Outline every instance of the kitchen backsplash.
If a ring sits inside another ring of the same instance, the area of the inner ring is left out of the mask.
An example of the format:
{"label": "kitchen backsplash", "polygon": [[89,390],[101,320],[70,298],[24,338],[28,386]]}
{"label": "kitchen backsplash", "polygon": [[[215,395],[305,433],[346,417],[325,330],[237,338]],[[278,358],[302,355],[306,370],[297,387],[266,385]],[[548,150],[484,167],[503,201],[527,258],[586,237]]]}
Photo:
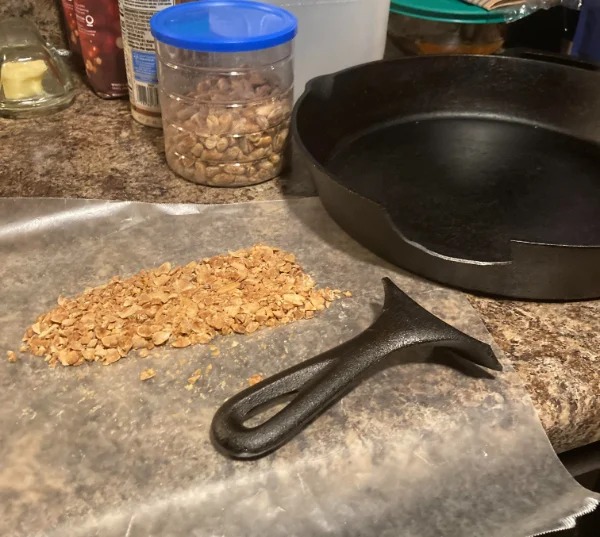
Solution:
{"label": "kitchen backsplash", "polygon": [[60,0],[0,0],[0,18],[11,17],[25,17],[33,21],[39,29],[43,36],[53,45],[59,47],[66,47],[66,42],[62,27],[60,7]]}

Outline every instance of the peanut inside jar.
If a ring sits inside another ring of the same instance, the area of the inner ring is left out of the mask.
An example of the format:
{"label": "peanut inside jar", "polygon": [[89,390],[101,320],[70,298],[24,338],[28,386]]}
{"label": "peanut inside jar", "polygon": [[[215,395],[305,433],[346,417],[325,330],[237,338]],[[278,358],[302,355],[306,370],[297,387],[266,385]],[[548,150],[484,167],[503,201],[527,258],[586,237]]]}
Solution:
{"label": "peanut inside jar", "polygon": [[273,178],[281,172],[288,137],[293,95],[292,87],[283,91],[278,83],[270,80],[260,72],[240,70],[223,74],[211,74],[200,80],[194,90],[182,96],[162,95],[163,114],[165,121],[165,146],[167,162],[175,172],[193,182],[215,186],[242,186],[256,184]]}

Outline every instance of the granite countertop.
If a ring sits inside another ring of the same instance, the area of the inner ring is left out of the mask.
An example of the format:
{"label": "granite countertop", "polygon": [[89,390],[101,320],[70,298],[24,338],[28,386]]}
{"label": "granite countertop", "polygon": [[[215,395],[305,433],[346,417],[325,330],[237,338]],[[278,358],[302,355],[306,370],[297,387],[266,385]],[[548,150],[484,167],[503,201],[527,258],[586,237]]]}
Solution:
{"label": "granite countertop", "polygon": [[[80,87],[74,104],[66,110],[44,118],[25,120],[0,120],[0,197],[63,197],[132,200],[150,202],[195,203],[226,203],[308,196],[315,194],[308,175],[301,165],[295,165],[293,178],[288,176],[253,187],[234,189],[218,189],[194,185],[179,178],[165,165],[161,131],[142,126],[132,121],[126,101],[101,101],[84,87]],[[469,300],[482,317],[491,334],[512,362],[530,395],[556,452],[564,451],[600,440],[600,369],[599,365],[600,333],[597,322],[600,315],[600,301],[552,304],[491,299],[469,296]]]}
{"label": "granite countertop", "polygon": [[61,0],[3,0],[0,3],[0,18],[11,17],[24,17],[32,21],[37,27],[44,38],[56,47],[66,47],[66,41],[62,26],[59,5]]}

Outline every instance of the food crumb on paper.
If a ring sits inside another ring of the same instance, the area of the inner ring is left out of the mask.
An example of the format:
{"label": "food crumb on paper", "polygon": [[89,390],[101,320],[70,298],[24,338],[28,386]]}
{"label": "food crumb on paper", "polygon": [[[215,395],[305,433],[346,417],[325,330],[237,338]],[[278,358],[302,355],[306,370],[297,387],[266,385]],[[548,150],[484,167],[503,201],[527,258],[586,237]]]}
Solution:
{"label": "food crumb on paper", "polygon": [[141,381],[145,381],[155,377],[156,376],[156,372],[153,368],[149,368],[144,370],[140,373],[139,377]]}
{"label": "food crumb on paper", "polygon": [[7,354],[6,352],[8,362],[13,363],[17,362],[17,357],[15,352],[13,351],[7,351]]}
{"label": "food crumb on paper", "polygon": [[264,376],[260,374],[255,374],[248,378],[248,382],[249,386],[253,386],[258,383],[262,381],[264,378]]}
{"label": "food crumb on paper", "polygon": [[187,379],[188,385],[195,385],[198,380],[202,377],[202,373],[201,369],[198,369],[193,372],[191,376]]}
{"label": "food crumb on paper", "polygon": [[205,369],[204,374],[202,373],[202,369],[196,369],[189,378],[188,376],[186,387],[185,385],[186,390],[191,391],[198,381],[203,377],[208,378],[213,368],[213,364],[208,364]]}

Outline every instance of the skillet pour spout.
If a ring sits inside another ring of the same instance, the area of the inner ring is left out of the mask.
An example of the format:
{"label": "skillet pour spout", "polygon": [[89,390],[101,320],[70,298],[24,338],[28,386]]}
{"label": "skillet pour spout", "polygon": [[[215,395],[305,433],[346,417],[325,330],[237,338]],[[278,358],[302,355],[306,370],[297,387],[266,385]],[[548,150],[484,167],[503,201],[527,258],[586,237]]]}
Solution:
{"label": "skillet pour spout", "polygon": [[[466,361],[491,370],[501,371],[502,367],[490,346],[463,333],[431,314],[406,295],[389,278],[383,278],[385,297],[382,312],[369,328],[349,341],[271,377],[241,392],[227,401],[215,414],[211,428],[212,439],[217,449],[232,458],[253,459],[273,452],[291,439],[364,380],[383,368],[402,363],[402,350],[406,356],[403,363],[414,362],[414,353],[405,352],[416,347],[427,349],[429,358],[441,350],[449,351]],[[289,403],[281,410],[260,425],[252,427],[245,425],[248,420],[268,407],[291,397]]]}

